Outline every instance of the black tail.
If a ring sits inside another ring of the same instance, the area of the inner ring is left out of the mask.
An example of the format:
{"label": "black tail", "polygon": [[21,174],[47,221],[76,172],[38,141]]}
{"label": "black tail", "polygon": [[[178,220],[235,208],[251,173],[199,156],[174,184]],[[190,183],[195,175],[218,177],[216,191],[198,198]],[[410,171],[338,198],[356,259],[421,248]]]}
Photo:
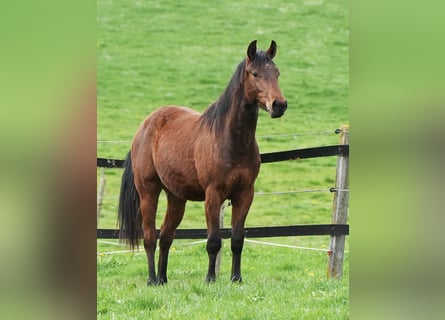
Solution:
{"label": "black tail", "polygon": [[120,192],[118,214],[118,221],[120,232],[119,236],[121,240],[124,239],[131,249],[138,248],[139,244],[139,240],[143,234],[141,213],[140,210],[140,199],[135,186],[131,158],[131,150],[128,154],[124,164],[125,168],[122,176],[122,180]]}

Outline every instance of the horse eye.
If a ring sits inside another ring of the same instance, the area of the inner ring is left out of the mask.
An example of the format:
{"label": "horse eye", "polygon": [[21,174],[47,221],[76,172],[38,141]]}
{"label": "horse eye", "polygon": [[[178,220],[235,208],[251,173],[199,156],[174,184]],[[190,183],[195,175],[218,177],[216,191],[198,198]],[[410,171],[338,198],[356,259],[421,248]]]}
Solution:
{"label": "horse eye", "polygon": [[252,75],[255,77],[259,76],[257,75],[259,74],[255,71],[251,73],[253,74]]}

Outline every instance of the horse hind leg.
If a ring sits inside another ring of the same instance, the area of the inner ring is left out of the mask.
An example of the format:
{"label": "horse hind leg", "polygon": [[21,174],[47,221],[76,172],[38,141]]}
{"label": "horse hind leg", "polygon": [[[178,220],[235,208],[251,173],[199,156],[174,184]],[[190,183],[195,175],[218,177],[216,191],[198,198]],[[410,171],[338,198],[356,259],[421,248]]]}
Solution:
{"label": "horse hind leg", "polygon": [[147,285],[154,285],[158,284],[156,277],[155,266],[155,254],[157,238],[156,235],[156,213],[158,201],[158,197],[160,192],[160,188],[159,187],[159,191],[143,193],[140,197],[141,201],[141,210],[143,227],[144,235],[144,247],[146,252],[148,264],[148,278]]}
{"label": "horse hind leg", "polygon": [[186,201],[178,198],[169,192],[167,190],[167,209],[162,226],[160,231],[159,248],[160,250],[158,266],[158,275],[157,280],[158,284],[163,284],[167,283],[167,270],[169,250],[174,239],[176,230],[182,219],[184,215]]}

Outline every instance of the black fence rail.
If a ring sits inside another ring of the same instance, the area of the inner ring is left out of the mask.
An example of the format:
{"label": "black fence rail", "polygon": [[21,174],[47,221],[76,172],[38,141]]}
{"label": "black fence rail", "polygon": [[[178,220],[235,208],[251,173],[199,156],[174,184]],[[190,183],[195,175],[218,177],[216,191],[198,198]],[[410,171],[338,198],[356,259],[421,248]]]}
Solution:
{"label": "black fence rail", "polygon": [[[329,235],[333,236],[338,235],[349,235],[349,225],[333,224],[321,224],[319,225],[303,225],[283,226],[261,227],[255,227],[245,228],[245,237],[250,238],[278,237],[297,236],[324,235]],[[207,238],[207,229],[178,229],[176,232],[175,239],[203,239]],[[119,239],[119,230],[115,229],[97,229],[97,239]],[[231,228],[221,228],[221,237],[228,240],[231,236]],[[157,231],[157,235],[159,238],[159,228]],[[143,238],[141,234],[141,239]]]}
{"label": "black fence rail", "polygon": [[[285,151],[269,153],[265,153],[261,154],[261,163],[267,163],[291,160],[303,159],[321,157],[333,156],[342,155],[344,156],[349,155],[349,145],[332,145],[328,146],[300,149]],[[123,168],[125,160],[101,158],[97,158],[97,167],[106,168]]]}

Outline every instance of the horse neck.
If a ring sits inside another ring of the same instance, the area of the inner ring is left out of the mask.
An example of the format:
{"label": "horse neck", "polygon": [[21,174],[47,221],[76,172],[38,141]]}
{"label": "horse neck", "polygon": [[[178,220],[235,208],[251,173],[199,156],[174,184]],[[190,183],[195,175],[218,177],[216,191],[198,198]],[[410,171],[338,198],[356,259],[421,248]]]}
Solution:
{"label": "horse neck", "polygon": [[244,72],[244,60],[238,67],[224,92],[217,101],[210,106],[204,113],[201,119],[201,124],[209,128],[217,138],[222,138],[220,143],[224,146],[224,150],[231,150],[228,154],[245,153],[252,152],[252,150],[257,148],[255,134],[258,117],[258,106],[249,104],[245,96],[242,75]]}
{"label": "horse neck", "polygon": [[225,140],[228,144],[227,147],[231,148],[237,152],[249,152],[251,148],[256,146],[255,135],[258,117],[258,107],[247,103],[246,99],[237,100],[232,98],[227,120],[225,124],[224,133]]}

